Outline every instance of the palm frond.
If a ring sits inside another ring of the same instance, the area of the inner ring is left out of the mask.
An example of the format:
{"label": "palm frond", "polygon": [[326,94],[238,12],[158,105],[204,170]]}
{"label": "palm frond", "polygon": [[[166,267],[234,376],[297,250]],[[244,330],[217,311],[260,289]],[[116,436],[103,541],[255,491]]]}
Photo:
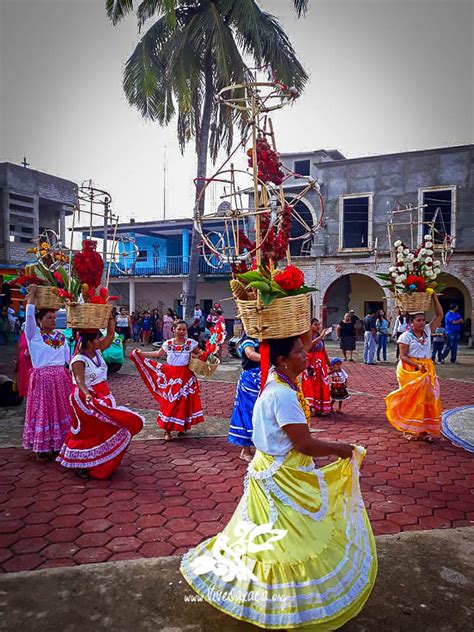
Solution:
{"label": "palm frond", "polygon": [[105,5],[107,17],[111,20],[114,25],[115,25],[124,18],[126,14],[133,12],[134,9],[133,4],[133,0],[106,0]]}
{"label": "palm frond", "polygon": [[176,24],[176,19],[175,4],[174,0],[142,0],[137,10],[137,15],[139,30],[146,21],[155,15],[159,15],[166,14],[170,25],[174,27]]}
{"label": "palm frond", "polygon": [[298,17],[300,17],[305,15],[308,9],[308,0],[293,0],[293,5]]}

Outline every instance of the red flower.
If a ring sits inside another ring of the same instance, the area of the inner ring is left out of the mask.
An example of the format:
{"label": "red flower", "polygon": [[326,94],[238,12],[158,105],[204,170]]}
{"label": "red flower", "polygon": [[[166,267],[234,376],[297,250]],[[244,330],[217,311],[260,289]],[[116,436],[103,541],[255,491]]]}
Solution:
{"label": "red flower", "polygon": [[417,286],[417,291],[419,292],[423,292],[425,291],[427,286],[426,281],[424,278],[416,275],[408,275],[408,276],[404,283],[406,286],[415,285]]}
{"label": "red flower", "polygon": [[63,298],[73,301],[75,300],[73,295],[68,291],[64,289],[60,288],[59,290],[58,288],[58,295]]}
{"label": "red flower", "polygon": [[274,281],[285,291],[291,291],[299,289],[304,283],[304,275],[302,271],[293,265],[288,265],[284,270],[280,272],[274,277]]}

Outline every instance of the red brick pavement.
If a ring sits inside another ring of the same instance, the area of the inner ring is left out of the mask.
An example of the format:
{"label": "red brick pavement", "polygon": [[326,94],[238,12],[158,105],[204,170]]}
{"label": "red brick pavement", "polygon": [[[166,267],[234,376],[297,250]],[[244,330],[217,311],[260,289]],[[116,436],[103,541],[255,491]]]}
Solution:
{"label": "red brick pavement", "polygon": [[[241,494],[245,466],[238,458],[238,449],[229,446],[224,438],[211,437],[166,443],[161,440],[133,442],[120,468],[109,481],[81,481],[55,464],[44,465],[36,462],[22,449],[0,449],[0,566],[5,572],[179,554],[222,529],[232,513]],[[349,366],[350,389],[367,392],[372,396],[355,395],[343,405],[344,414],[317,420],[313,424],[328,431],[318,436],[363,443],[369,449],[362,472],[362,489],[375,534],[474,524],[474,458],[443,439],[434,444],[406,442],[385,420],[383,396],[395,383],[393,372],[383,367]],[[207,414],[229,416],[232,405],[234,386],[226,383],[204,383],[203,400]],[[120,402],[147,407],[153,405],[137,377],[113,376],[110,384]],[[473,385],[445,380],[442,384],[443,407],[448,408],[469,403],[473,398]]]}

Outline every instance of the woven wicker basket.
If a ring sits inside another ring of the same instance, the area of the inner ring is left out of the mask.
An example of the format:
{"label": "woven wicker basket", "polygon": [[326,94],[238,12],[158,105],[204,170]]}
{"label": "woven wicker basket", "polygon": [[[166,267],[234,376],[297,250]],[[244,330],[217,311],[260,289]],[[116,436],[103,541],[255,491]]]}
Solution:
{"label": "woven wicker basket", "polygon": [[396,303],[399,308],[410,313],[415,313],[428,311],[430,309],[432,302],[432,295],[425,292],[416,292],[412,293],[403,293],[396,295]]}
{"label": "woven wicker basket", "polygon": [[68,327],[78,329],[101,329],[106,328],[113,308],[111,304],[77,303],[68,303],[66,306]]}
{"label": "woven wicker basket", "polygon": [[268,306],[262,306],[259,310],[256,300],[244,301],[236,299],[238,310],[238,316],[242,321],[244,330],[248,336],[261,340],[266,339],[280,339],[300,335],[307,332],[310,328],[310,293],[276,299]]}
{"label": "woven wicker basket", "polygon": [[189,366],[190,370],[200,377],[208,377],[214,373],[217,369],[221,361],[216,357],[211,354],[206,361],[201,361],[200,359],[191,357],[190,359]]}
{"label": "woven wicker basket", "polygon": [[35,301],[35,307],[37,310],[44,309],[52,309],[57,310],[63,307],[63,302],[58,295],[53,292],[53,288],[49,286],[38,286],[36,290]]}

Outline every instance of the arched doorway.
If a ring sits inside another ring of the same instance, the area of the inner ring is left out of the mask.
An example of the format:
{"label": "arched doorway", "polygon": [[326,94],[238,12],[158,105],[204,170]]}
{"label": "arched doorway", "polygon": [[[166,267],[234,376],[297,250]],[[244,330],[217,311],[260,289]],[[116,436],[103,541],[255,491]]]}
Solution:
{"label": "arched doorway", "polygon": [[322,318],[325,326],[330,326],[339,323],[342,319],[347,311],[353,309],[356,315],[361,319],[368,313],[369,308],[380,309],[386,309],[385,294],[383,289],[379,283],[369,275],[354,273],[343,275],[339,277],[329,285],[324,295],[322,310]]}
{"label": "arched doorway", "polygon": [[456,304],[461,315],[465,322],[461,329],[462,340],[466,340],[470,334],[472,325],[471,322],[471,317],[473,306],[473,299],[469,290],[463,282],[453,275],[448,273],[443,273],[439,278],[439,282],[446,285],[439,298],[444,313],[446,314],[451,304]]}

